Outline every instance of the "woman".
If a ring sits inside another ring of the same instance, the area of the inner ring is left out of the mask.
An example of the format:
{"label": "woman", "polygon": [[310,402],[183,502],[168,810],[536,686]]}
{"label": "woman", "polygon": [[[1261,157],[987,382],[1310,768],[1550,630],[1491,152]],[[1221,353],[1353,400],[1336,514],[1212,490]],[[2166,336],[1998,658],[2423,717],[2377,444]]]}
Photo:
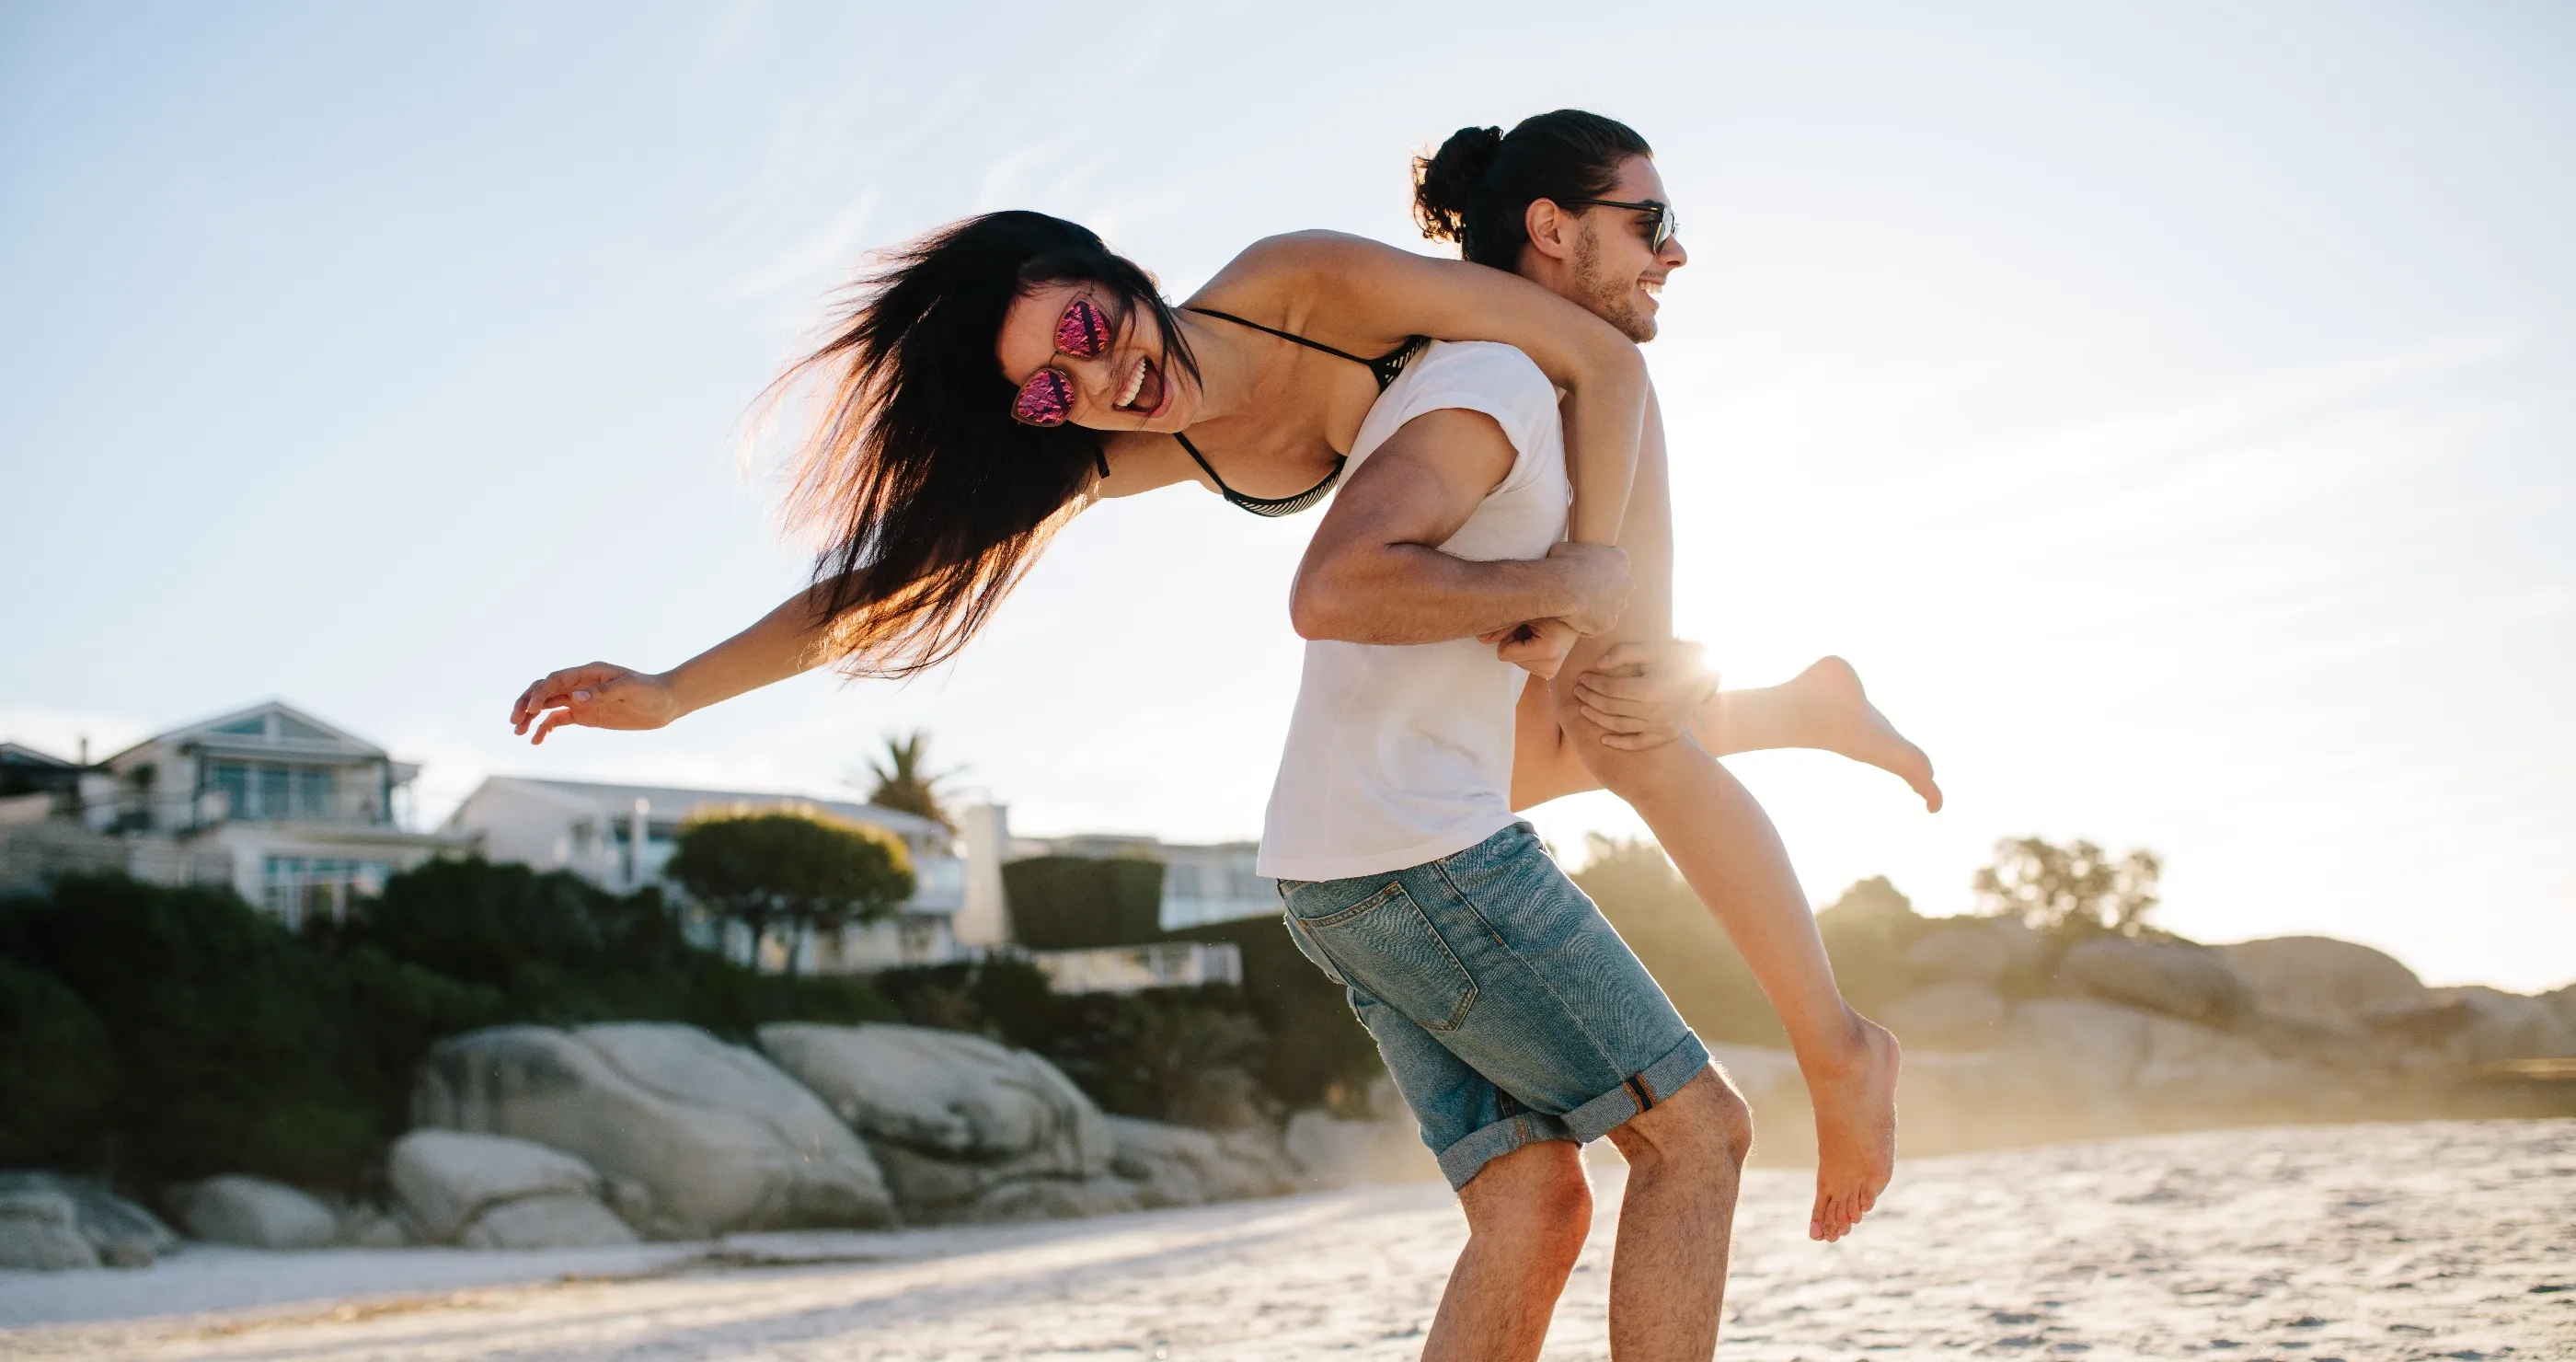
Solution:
{"label": "woman", "polygon": [[[1699,695],[1668,666],[1646,677],[1618,675],[1625,663],[1668,647],[1669,547],[1659,428],[1632,466],[1648,413],[1644,368],[1630,339],[1583,307],[1499,268],[1435,260],[1333,233],[1303,233],[1256,242],[1178,309],[1165,304],[1144,272],[1076,225],[1029,212],[971,218],[913,244],[863,285],[832,336],[779,382],[821,379],[823,402],[790,483],[790,523],[824,538],[812,585],[740,634],[660,676],[602,663],[560,671],[531,684],[512,708],[514,728],[538,741],[561,724],[642,729],[829,661],[862,676],[903,676],[946,660],[978,629],[1056,529],[1093,500],[1192,481],[1259,515],[1292,514],[1325,496],[1369,407],[1423,338],[1500,341],[1522,348],[1564,392],[1574,540],[1612,544],[1629,521],[1643,608],[1576,657],[1610,664],[1557,688],[1558,721],[1581,770],[1638,806],[1703,899],[1719,912],[1785,1019],[1817,1097],[1822,1162],[1811,1233],[1838,1237],[1885,1185],[1892,1148],[1893,1043],[1842,1003],[1786,859],[1760,810],[1697,745],[1657,740],[1686,720]],[[1604,118],[1563,112],[1443,154],[1451,174],[1424,176],[1427,215],[1444,185],[1469,184],[1483,209],[1605,198],[1650,155],[1635,134]],[[1707,705],[1720,749],[1835,744],[1865,701],[1796,682],[1773,707],[1787,727],[1739,741],[1725,730],[1743,706]],[[1561,630],[1537,629],[1504,647],[1539,674],[1551,673],[1574,641]],[[1532,789],[1559,794],[1583,780],[1561,761]],[[1586,219],[1621,224],[1634,214],[1590,208]],[[1841,706],[1797,719],[1805,698]]]}

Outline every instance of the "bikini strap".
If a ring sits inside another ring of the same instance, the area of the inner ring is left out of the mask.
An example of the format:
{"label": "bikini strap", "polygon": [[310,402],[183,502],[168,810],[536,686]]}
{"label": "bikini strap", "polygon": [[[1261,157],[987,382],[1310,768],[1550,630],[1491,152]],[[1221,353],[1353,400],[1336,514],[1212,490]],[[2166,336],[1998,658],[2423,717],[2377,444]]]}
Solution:
{"label": "bikini strap", "polygon": [[1263,332],[1301,346],[1360,364],[1370,369],[1382,393],[1398,377],[1409,362],[1427,346],[1429,338],[1417,335],[1387,354],[1371,360],[1281,329],[1272,327],[1226,312],[1200,307],[1187,307],[1186,310],[1222,319]]}

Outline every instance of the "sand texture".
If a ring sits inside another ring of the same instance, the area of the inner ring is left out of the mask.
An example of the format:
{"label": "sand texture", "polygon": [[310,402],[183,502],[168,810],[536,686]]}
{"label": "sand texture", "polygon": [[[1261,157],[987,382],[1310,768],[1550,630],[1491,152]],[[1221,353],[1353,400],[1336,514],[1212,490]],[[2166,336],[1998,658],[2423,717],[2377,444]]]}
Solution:
{"label": "sand texture", "polygon": [[[2281,1128],[2201,1133],[1912,1161],[1859,1236],[1834,1247],[1804,1241],[1805,1178],[1762,1169],[1748,1175],[1722,1356],[1740,1359],[2010,1357],[2301,1359],[2576,1358],[2576,1121]],[[259,1261],[188,1253],[142,1273],[91,1273],[90,1324],[28,1324],[0,1334],[0,1356],[137,1359],[627,1359],[1412,1358],[1464,1228],[1440,1187],[1420,1184],[1023,1228],[931,1233],[765,1236],[727,1241],[726,1261],[674,1245],[627,1251],[623,1277],[446,1290],[453,1276],[400,1293],[183,1316],[136,1317],[187,1298],[188,1272],[251,1271]],[[1601,1222],[1557,1316],[1548,1358],[1605,1358],[1603,1310],[1619,1173],[1600,1173]],[[330,1254],[273,1256],[266,1270],[351,1289],[371,1272],[401,1272],[405,1254],[379,1254],[365,1272]],[[0,1319],[65,1315],[35,1308],[39,1278],[0,1273]],[[564,1263],[529,1261],[516,1272],[559,1275]]]}

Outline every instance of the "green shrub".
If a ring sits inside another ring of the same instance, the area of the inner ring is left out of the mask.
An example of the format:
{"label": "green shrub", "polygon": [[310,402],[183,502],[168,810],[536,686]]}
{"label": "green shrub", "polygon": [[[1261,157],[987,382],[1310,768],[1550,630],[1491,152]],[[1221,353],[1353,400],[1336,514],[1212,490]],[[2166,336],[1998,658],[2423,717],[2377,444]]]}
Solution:
{"label": "green shrub", "polygon": [[75,991],[48,973],[0,958],[0,1167],[66,1166],[97,1172],[113,1158],[109,1138],[119,1092],[114,1049],[103,1023]]}
{"label": "green shrub", "polygon": [[153,1182],[230,1171],[252,1172],[308,1185],[345,1184],[381,1149],[390,1113],[370,1101],[374,1086],[353,1072],[352,1020],[330,965],[227,891],[158,888],[117,877],[65,877],[47,898],[15,900],[0,916],[0,952],[53,973],[81,997],[108,1031],[122,1079],[115,1111],[117,1174]]}
{"label": "green shrub", "polygon": [[1254,1073],[1262,1090],[1287,1107],[1323,1106],[1346,1115],[1364,1114],[1369,1085],[1384,1072],[1373,1038],[1353,1013],[1344,987],[1334,982],[1300,952],[1279,917],[1265,916],[1181,928],[1164,935],[1167,940],[1231,943],[1238,948],[1242,971],[1240,994],[1243,1006],[1272,1040]]}
{"label": "green shrub", "polygon": [[1002,870],[1016,941],[1034,950],[1076,949],[1143,944],[1160,937],[1160,902],[1165,868],[1161,862],[1133,858],[1110,859],[1049,855],[1007,863]]}

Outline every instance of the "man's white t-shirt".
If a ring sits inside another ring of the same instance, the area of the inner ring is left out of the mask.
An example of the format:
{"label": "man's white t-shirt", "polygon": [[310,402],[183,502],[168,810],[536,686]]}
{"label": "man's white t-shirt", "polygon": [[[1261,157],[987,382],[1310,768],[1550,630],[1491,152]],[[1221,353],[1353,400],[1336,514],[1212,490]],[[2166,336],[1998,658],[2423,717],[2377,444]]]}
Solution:
{"label": "man's white t-shirt", "polygon": [[[1420,646],[1311,641],[1306,645],[1301,683],[1260,846],[1257,873],[1274,878],[1320,882],[1417,866],[1473,846],[1515,821],[1508,800],[1516,706],[1528,673],[1496,658],[1494,647],[1471,637]],[[1556,391],[1541,369],[1513,346],[1479,343],[1432,343],[1383,393],[1368,414],[1349,454],[1344,485],[1360,463],[1413,418],[1442,408],[1480,411],[1498,422],[1516,452],[1512,468],[1440,551],[1477,561],[1542,558],[1566,532],[1570,497]]]}

